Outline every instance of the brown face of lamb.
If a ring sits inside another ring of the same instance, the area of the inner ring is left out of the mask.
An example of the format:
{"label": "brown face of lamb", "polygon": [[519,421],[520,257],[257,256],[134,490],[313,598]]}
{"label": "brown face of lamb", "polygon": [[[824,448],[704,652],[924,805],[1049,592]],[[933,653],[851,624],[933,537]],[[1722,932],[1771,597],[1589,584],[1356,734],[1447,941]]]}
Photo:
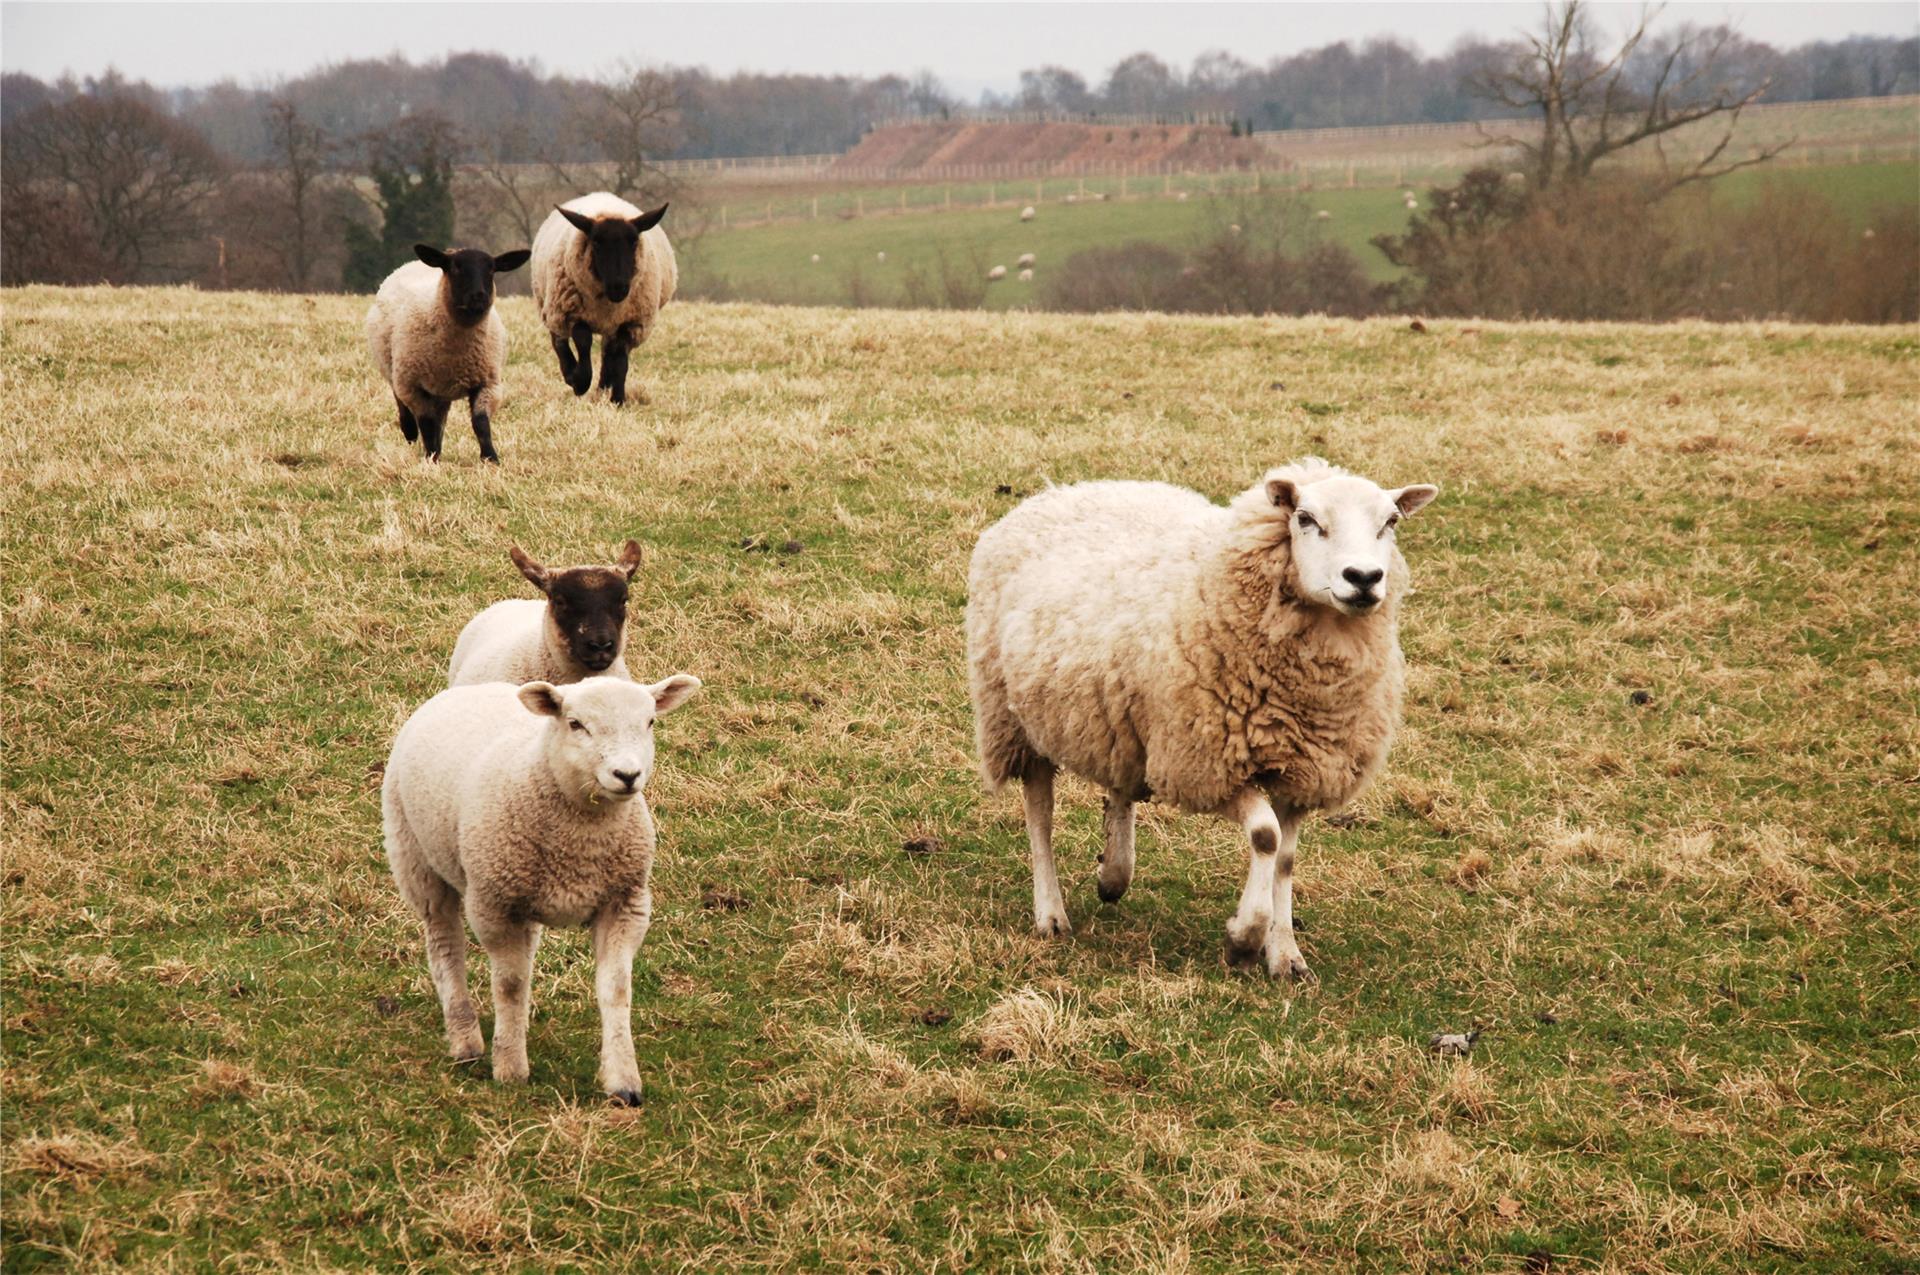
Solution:
{"label": "brown face of lamb", "polygon": [[446,279],[445,295],[448,313],[462,327],[474,327],[485,320],[494,305],[495,274],[520,268],[531,257],[530,249],[514,250],[495,257],[479,249],[462,248],[446,252],[426,244],[415,244],[413,250],[420,261],[442,272]]}
{"label": "brown face of lamb", "polygon": [[636,268],[636,249],[642,234],[660,222],[669,206],[664,204],[657,209],[631,219],[614,217],[595,219],[563,207],[557,210],[588,239],[591,273],[609,302],[617,304],[625,300],[631,289]]}
{"label": "brown face of lamb", "polygon": [[548,622],[573,661],[596,674],[610,667],[619,654],[631,576],[641,562],[641,550],[636,541],[628,540],[619,561],[611,566],[584,566],[552,570],[537,563],[516,546],[511,551],[512,560],[525,577],[546,595],[548,602]]}

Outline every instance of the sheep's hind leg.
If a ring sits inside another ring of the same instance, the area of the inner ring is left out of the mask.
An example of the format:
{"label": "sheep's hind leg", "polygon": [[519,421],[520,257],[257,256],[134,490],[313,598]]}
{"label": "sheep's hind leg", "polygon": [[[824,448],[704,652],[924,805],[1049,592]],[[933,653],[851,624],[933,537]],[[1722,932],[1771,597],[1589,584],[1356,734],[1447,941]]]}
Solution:
{"label": "sheep's hind leg", "polygon": [[632,324],[623,325],[603,341],[602,362],[599,385],[609,391],[610,401],[617,406],[626,401],[626,388],[631,352],[638,343],[637,326]]}
{"label": "sheep's hind leg", "polygon": [[448,413],[449,403],[435,399],[428,399],[414,411],[426,460],[437,464],[442,450],[444,425]]}
{"label": "sheep's hind leg", "polygon": [[428,965],[443,1015],[451,1056],[458,1062],[474,1061],[484,1054],[484,1042],[467,985],[466,951],[467,943],[460,896],[452,886],[426,866],[410,833],[394,811],[391,796],[383,797],[386,810],[388,856],[397,885],[404,899],[423,919],[426,928]]}
{"label": "sheep's hind leg", "polygon": [[1068,936],[1072,931],[1059,882],[1051,843],[1055,767],[1043,758],[1029,762],[1022,776],[1023,800],[1029,836],[1034,884],[1034,933],[1040,937]]}
{"label": "sheep's hind leg", "polygon": [[1134,870],[1135,809],[1133,800],[1123,792],[1111,791],[1106,797],[1104,809],[1104,828],[1105,840],[1097,881],[1097,891],[1101,900],[1110,903],[1119,900],[1129,888]]}
{"label": "sheep's hind leg", "polygon": [[643,887],[602,911],[592,923],[596,997],[601,1018],[602,1034],[600,1076],[605,1091],[616,1105],[637,1106],[641,1098],[641,1081],[635,1056],[631,1024],[631,985],[633,961],[650,925],[651,892]]}

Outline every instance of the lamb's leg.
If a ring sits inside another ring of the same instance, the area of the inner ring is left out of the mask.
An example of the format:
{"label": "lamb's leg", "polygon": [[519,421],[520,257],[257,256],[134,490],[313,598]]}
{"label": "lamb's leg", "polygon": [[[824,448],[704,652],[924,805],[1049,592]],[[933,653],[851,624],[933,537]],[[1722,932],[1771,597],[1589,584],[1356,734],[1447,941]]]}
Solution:
{"label": "lamb's leg", "polygon": [[1034,884],[1034,932],[1041,937],[1065,936],[1072,934],[1058,878],[1051,842],[1055,767],[1045,759],[1035,759],[1029,763],[1022,776],[1025,815],[1029,834]]}
{"label": "lamb's leg", "polygon": [[603,342],[602,366],[599,381],[600,387],[608,389],[610,401],[616,405],[623,404],[626,398],[626,386],[631,351],[638,343],[638,330],[636,324],[623,325]]}
{"label": "lamb's leg", "polygon": [[1098,896],[1105,902],[1115,902],[1123,896],[1129,887],[1134,869],[1134,825],[1135,807],[1130,795],[1111,790],[1105,799],[1104,816],[1105,841],[1097,882]]}
{"label": "lamb's leg", "polygon": [[617,1105],[638,1106],[641,1095],[641,1081],[636,1062],[631,1026],[631,982],[633,961],[650,924],[651,892],[643,887],[604,909],[593,919],[592,928],[596,993],[602,1028],[600,1072],[604,1089]]}
{"label": "lamb's leg", "polygon": [[471,422],[483,460],[497,464],[499,458],[492,441],[490,430],[490,420],[497,396],[495,385],[483,385],[468,396]]}
{"label": "lamb's leg", "polygon": [[405,402],[400,400],[396,395],[396,404],[398,411],[398,424],[406,442],[411,444],[418,440],[418,428],[414,415]]}
{"label": "lamb's leg", "polygon": [[584,396],[593,385],[592,359],[591,355],[593,331],[585,322],[575,322],[571,329],[574,357],[574,367],[569,379],[570,386],[576,396]]}
{"label": "lamb's leg", "polygon": [[1292,919],[1293,886],[1292,881],[1299,832],[1303,819],[1297,817],[1281,820],[1281,844],[1278,852],[1273,887],[1273,915],[1265,950],[1268,973],[1275,978],[1284,974],[1299,982],[1317,981],[1297,946]]}
{"label": "lamb's leg", "polygon": [[[1267,955],[1269,933],[1273,926],[1277,867],[1285,837],[1282,823],[1265,795],[1251,788],[1243,792],[1219,812],[1240,825],[1249,837],[1250,855],[1248,874],[1237,910],[1226,929],[1226,956],[1230,965],[1246,964]],[[1290,859],[1292,842],[1286,841]]]}
{"label": "lamb's leg", "polygon": [[522,1083],[528,1079],[527,1035],[530,1012],[533,953],[537,944],[536,927],[477,912],[469,918],[489,958],[494,1006],[493,1074],[496,1081]]}
{"label": "lamb's leg", "polygon": [[485,1047],[467,984],[466,953],[467,943],[460,896],[453,887],[426,866],[410,833],[390,807],[387,814],[387,841],[389,861],[402,896],[424,920],[427,933],[427,955],[430,972],[443,1013],[451,1057],[464,1063],[481,1057]]}

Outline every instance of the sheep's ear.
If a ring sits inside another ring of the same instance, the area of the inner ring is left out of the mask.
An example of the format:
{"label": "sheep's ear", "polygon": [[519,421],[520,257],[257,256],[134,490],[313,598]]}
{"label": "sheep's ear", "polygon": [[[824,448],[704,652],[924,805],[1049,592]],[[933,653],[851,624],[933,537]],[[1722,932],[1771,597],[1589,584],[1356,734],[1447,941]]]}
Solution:
{"label": "sheep's ear", "polygon": [[650,212],[644,212],[639,216],[630,221],[637,233],[643,233],[658,224],[664,216],[670,205],[663,203],[660,207]]}
{"label": "sheep's ear", "polygon": [[531,255],[530,249],[517,249],[496,255],[493,259],[493,267],[496,273],[512,272],[526,264]]}
{"label": "sheep's ear", "polygon": [[594,226],[594,219],[563,206],[556,205],[556,210],[581,233],[591,236]]}
{"label": "sheep's ear", "polygon": [[1297,507],[1298,497],[1297,485],[1291,480],[1286,478],[1272,478],[1266,482],[1266,493],[1271,505],[1280,508],[1291,510]]}
{"label": "sheep's ear", "polygon": [[444,251],[424,243],[417,243],[412,247],[416,257],[422,262],[436,269],[444,270],[448,266],[450,259]]}
{"label": "sheep's ear", "polygon": [[536,681],[524,684],[518,689],[517,696],[528,711],[541,716],[558,717],[564,712],[559,689],[547,682]]}
{"label": "sheep's ear", "polygon": [[1437,486],[1429,484],[1408,485],[1389,494],[1403,516],[1411,516],[1430,502],[1438,495],[1439,490]]}
{"label": "sheep's ear", "polygon": [[700,679],[690,674],[675,674],[646,688],[655,698],[657,714],[664,714],[672,711],[683,703],[703,685]]}
{"label": "sheep's ear", "polygon": [[620,557],[614,567],[630,580],[642,561],[642,549],[638,542],[629,538],[625,543]]}
{"label": "sheep's ear", "polygon": [[534,560],[516,545],[510,547],[510,558],[525,578],[544,594],[547,590],[549,577],[547,569],[541,564]]}

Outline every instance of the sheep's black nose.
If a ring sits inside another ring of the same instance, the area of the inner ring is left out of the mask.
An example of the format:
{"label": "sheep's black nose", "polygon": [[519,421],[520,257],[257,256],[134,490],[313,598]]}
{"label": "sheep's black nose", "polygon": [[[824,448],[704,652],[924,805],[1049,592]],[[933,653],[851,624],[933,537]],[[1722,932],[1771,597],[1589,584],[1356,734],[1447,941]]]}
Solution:
{"label": "sheep's black nose", "polygon": [[612,639],[589,639],[586,643],[586,647],[589,652],[596,654],[604,654],[611,653],[616,645]]}
{"label": "sheep's black nose", "polygon": [[641,771],[622,771],[617,769],[612,772],[615,778],[621,781],[627,790],[633,789]]}
{"label": "sheep's black nose", "polygon": [[1348,567],[1341,572],[1345,579],[1359,589],[1369,590],[1379,583],[1385,574],[1383,569],[1377,568],[1366,570],[1355,567]]}

